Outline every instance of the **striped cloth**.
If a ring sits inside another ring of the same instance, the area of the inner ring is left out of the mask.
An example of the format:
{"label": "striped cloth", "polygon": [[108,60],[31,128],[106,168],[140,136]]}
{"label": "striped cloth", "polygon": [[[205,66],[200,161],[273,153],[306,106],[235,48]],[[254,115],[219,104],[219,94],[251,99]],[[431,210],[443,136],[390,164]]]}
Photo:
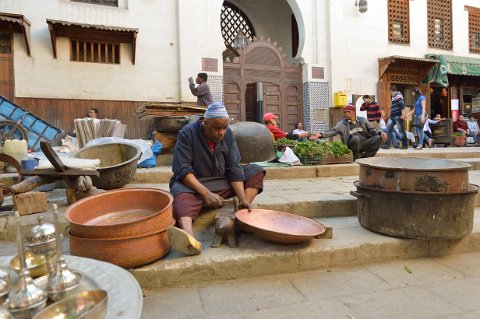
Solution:
{"label": "striped cloth", "polygon": [[403,95],[401,94],[402,93],[398,91],[392,94],[392,101],[391,112],[390,117],[401,116],[404,108],[404,102]]}

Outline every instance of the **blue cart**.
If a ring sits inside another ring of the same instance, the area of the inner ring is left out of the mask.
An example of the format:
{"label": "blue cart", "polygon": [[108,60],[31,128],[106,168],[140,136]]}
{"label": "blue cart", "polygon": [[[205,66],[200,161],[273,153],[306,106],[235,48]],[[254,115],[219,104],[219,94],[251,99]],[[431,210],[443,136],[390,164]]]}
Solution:
{"label": "blue cart", "polygon": [[0,134],[2,147],[5,139],[23,139],[27,140],[28,148],[34,151],[40,150],[40,140],[46,140],[52,142],[60,135],[63,134],[63,130],[57,128],[44,121],[35,115],[10,101],[4,97],[0,97]]}

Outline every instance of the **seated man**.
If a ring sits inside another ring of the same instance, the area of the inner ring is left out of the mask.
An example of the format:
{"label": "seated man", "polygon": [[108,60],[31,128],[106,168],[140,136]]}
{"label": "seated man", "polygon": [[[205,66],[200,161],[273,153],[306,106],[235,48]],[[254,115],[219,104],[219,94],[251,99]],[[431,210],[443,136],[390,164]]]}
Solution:
{"label": "seated man", "polygon": [[354,105],[349,104],[344,107],[345,119],[340,121],[329,131],[320,134],[320,137],[332,137],[338,134],[341,136],[342,143],[348,146],[348,148],[352,150],[354,159],[371,157],[375,156],[382,142],[386,140],[386,134],[379,129],[376,128],[369,122],[365,118],[356,116],[356,111]]}
{"label": "seated man", "polygon": [[285,138],[293,140],[306,139],[306,138],[315,139],[319,137],[318,133],[314,133],[310,134],[309,133],[304,131],[304,133],[297,134],[284,132],[279,128],[277,127],[277,123],[276,121],[278,118],[275,114],[271,113],[268,113],[264,114],[263,119],[265,124],[272,134],[275,140],[277,140],[281,138]]}
{"label": "seated man", "polygon": [[466,122],[463,115],[459,115],[458,119],[454,122],[453,129],[454,127],[453,131],[461,134],[467,136],[469,136],[470,131]]}
{"label": "seated man", "polygon": [[182,128],[179,132],[175,146],[172,169],[174,174],[170,181],[170,191],[174,197],[173,206],[173,213],[177,223],[184,231],[174,227],[169,229],[169,237],[184,242],[183,247],[171,244],[177,249],[188,255],[199,254],[201,250],[201,245],[193,236],[192,225],[203,206],[218,208],[222,206],[222,198],[237,196],[239,203],[239,208],[246,208],[251,210],[251,203],[257,194],[261,192],[263,188],[264,169],[257,165],[252,164],[240,166],[240,154],[233,133],[228,126],[230,121],[228,114],[223,104],[218,101],[209,105],[203,118]]}
{"label": "seated man", "polygon": [[[303,128],[303,124],[302,122],[298,122],[296,125],[295,129],[292,132],[292,134],[296,134],[300,136],[301,134],[305,133],[309,134]],[[307,138],[300,138],[300,137],[296,140],[299,141],[307,141]]]}

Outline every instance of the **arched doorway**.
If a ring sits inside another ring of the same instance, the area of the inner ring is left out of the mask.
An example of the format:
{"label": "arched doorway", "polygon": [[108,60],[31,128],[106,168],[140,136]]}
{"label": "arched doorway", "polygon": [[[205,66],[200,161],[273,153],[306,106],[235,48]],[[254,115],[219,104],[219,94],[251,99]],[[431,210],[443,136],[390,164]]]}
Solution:
{"label": "arched doorway", "polygon": [[[301,46],[297,21],[288,1],[266,0],[261,3],[252,0],[232,1],[224,1],[221,16],[221,28],[226,49],[223,53],[224,67],[223,81],[224,85],[224,100],[230,114],[241,121],[261,121],[263,114],[267,112],[273,112],[279,116],[278,124],[282,129],[290,131],[298,121],[302,121],[303,115],[303,105],[302,74],[300,66],[292,66],[298,56],[298,51]],[[280,45],[266,37],[257,36],[257,32],[279,40]],[[247,43],[247,46],[236,46],[240,42]],[[238,41],[239,37],[244,37],[244,41]],[[264,19],[267,15],[272,19]],[[282,21],[279,25],[278,18]]]}
{"label": "arched doorway", "polygon": [[[275,113],[279,118],[278,125],[283,129],[288,131],[292,130],[295,124],[301,120],[303,114],[301,68],[289,66],[278,46],[267,39],[259,38],[250,43],[231,61],[228,57],[224,63],[224,101],[229,113],[241,121],[258,121],[264,113],[269,112]],[[258,104],[257,101],[264,101]]]}

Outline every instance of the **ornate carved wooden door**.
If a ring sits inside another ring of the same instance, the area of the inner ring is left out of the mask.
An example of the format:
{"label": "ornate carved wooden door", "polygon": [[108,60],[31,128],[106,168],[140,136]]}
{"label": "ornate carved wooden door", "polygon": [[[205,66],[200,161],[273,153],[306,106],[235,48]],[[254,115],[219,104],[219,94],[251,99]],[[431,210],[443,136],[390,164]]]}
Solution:
{"label": "ornate carved wooden door", "polygon": [[13,48],[12,33],[0,33],[0,94],[8,99],[13,101],[14,97],[14,78],[13,55]]}
{"label": "ornate carved wooden door", "polygon": [[251,118],[252,110],[246,108],[246,100],[247,86],[251,87],[258,82],[263,82],[263,113],[272,112],[279,116],[279,125],[283,130],[290,131],[298,121],[302,121],[303,111],[301,68],[289,66],[279,48],[275,43],[259,38],[248,44],[232,62],[228,57],[224,63],[224,82],[225,104],[230,115],[238,116],[238,120],[243,121]]}

